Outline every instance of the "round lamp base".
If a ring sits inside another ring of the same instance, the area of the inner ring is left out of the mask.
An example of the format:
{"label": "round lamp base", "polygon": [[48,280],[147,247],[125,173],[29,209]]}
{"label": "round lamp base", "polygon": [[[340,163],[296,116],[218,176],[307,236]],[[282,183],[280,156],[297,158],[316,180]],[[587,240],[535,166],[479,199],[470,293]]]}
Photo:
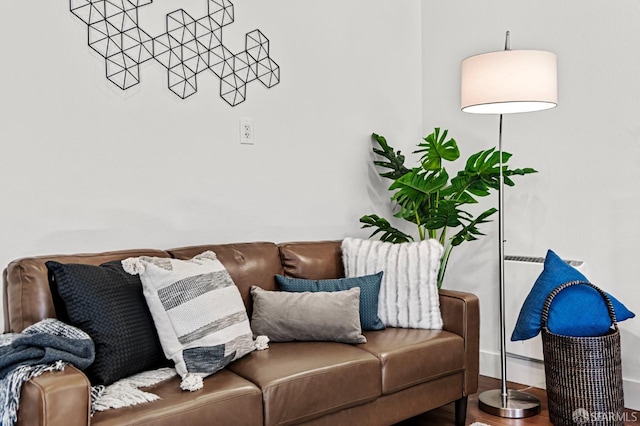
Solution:
{"label": "round lamp base", "polygon": [[507,390],[507,396],[503,397],[501,389],[496,389],[483,392],[479,396],[479,409],[493,415],[505,418],[511,418],[515,419],[533,416],[540,412],[540,403],[539,399],[532,395],[520,391],[512,390]]}

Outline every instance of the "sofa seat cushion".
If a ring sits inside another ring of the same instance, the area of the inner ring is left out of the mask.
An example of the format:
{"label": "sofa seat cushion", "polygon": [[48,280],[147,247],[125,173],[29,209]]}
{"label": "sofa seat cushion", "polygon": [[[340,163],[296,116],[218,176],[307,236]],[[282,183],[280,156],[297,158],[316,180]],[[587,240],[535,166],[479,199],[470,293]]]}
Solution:
{"label": "sofa seat cushion", "polygon": [[204,388],[193,392],[183,392],[179,386],[180,380],[178,376],[154,386],[144,389],[162,398],[153,402],[95,413],[91,420],[92,425],[106,426],[137,425],[169,426],[182,425],[186,426],[225,425],[252,425],[263,426],[262,399],[260,390],[253,384],[241,377],[225,369],[218,372],[204,379]]}
{"label": "sofa seat cushion", "polygon": [[436,378],[464,370],[464,341],[460,336],[450,332],[437,330],[393,328],[389,326],[386,330],[365,332],[367,343],[358,346],[374,355],[380,360],[382,380],[382,393],[386,395]]}
{"label": "sofa seat cushion", "polygon": [[268,350],[254,352],[231,364],[228,368],[239,375],[254,383],[262,390],[265,421],[265,426],[292,424],[303,422],[334,412],[374,400],[381,394],[380,363],[375,356],[357,346],[331,342],[288,342],[284,343],[271,343]]}

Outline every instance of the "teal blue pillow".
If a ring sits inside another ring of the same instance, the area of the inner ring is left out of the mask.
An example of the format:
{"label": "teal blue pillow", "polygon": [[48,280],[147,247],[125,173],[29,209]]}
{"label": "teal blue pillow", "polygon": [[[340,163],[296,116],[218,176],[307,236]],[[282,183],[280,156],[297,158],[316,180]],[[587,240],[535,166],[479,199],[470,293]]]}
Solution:
{"label": "teal blue pillow", "polygon": [[[604,335],[610,330],[611,322],[606,305],[600,294],[590,286],[582,285],[567,288],[558,294],[554,299],[550,307],[548,321],[549,330],[556,334],[579,337]],[[548,250],[544,264],[544,269],[534,284],[522,307],[514,330],[511,337],[511,341],[526,340],[534,337],[541,331],[541,319],[544,302],[549,294],[560,285],[573,281],[588,281],[584,275],[563,260],[553,250]],[[630,311],[620,302],[612,296],[607,294],[613,304],[617,322],[632,318],[636,315]]]}
{"label": "teal blue pillow", "polygon": [[276,282],[281,290],[289,292],[331,292],[348,290],[355,287],[360,287],[360,318],[361,326],[363,331],[381,330],[386,328],[378,316],[378,300],[383,271],[376,274],[358,277],[322,280],[311,280],[285,277],[281,275],[276,275]]}

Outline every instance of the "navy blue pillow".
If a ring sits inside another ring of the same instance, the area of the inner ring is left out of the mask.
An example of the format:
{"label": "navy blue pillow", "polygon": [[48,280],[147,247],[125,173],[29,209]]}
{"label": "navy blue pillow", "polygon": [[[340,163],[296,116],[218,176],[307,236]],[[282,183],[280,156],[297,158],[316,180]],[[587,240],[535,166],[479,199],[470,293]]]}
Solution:
{"label": "navy blue pillow", "polygon": [[311,280],[285,277],[281,275],[276,275],[276,281],[281,290],[289,292],[331,292],[348,290],[355,287],[360,287],[360,319],[362,331],[381,330],[386,328],[378,316],[378,300],[383,271],[376,274],[358,277],[322,280]]}
{"label": "navy blue pillow", "polygon": [[[582,285],[569,287],[558,294],[554,299],[550,307],[548,323],[549,330],[556,334],[579,337],[604,335],[610,330],[611,322],[605,302],[599,293],[591,287]],[[588,281],[584,275],[563,260],[552,250],[548,250],[544,264],[544,269],[534,284],[522,307],[514,330],[511,337],[511,341],[526,340],[534,337],[541,331],[541,319],[544,302],[549,294],[560,285],[573,281]],[[631,312],[620,302],[608,293],[616,314],[617,322],[632,318],[636,315]]]}

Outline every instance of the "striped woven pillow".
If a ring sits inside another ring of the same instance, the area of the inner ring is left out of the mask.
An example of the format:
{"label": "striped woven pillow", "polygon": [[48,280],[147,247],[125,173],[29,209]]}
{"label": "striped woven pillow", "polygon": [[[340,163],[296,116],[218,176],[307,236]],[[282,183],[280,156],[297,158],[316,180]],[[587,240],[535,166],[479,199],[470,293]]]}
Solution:
{"label": "striped woven pillow", "polygon": [[194,391],[203,387],[202,378],[217,372],[233,361],[253,351],[255,347],[247,314],[240,294],[229,274],[213,252],[207,251],[188,260],[148,257],[129,258],[122,261],[123,268],[132,275],[139,274],[142,282],[144,294],[157,330],[165,356],[174,361],[177,373],[182,377],[181,389]]}

